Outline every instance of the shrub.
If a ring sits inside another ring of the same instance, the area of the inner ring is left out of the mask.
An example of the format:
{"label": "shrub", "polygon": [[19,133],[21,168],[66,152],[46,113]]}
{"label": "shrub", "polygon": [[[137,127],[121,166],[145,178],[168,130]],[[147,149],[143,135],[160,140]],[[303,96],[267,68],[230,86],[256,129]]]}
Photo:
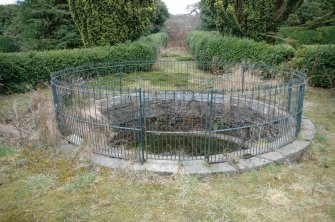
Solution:
{"label": "shrub", "polygon": [[8,36],[0,36],[0,52],[16,52],[20,50],[20,46],[15,40]]}
{"label": "shrub", "polygon": [[164,29],[164,25],[166,21],[169,17],[169,14],[168,9],[165,3],[161,0],[154,0],[154,11],[152,16],[150,20],[150,24],[145,33],[146,34],[158,33]]}
{"label": "shrub", "polygon": [[311,45],[309,46],[305,46],[300,49],[296,51],[295,56],[292,62],[294,66],[300,69],[306,69],[308,78],[309,80],[309,84],[316,87],[331,88],[335,88],[335,45]]}
{"label": "shrub", "polygon": [[141,39],[135,42],[108,47],[102,47],[82,49],[64,50],[37,52],[34,51],[25,53],[0,53],[0,82],[3,86],[6,92],[24,92],[30,89],[34,89],[38,83],[44,83],[50,81],[50,74],[55,71],[71,67],[87,64],[120,62],[127,61],[155,61],[156,59],[159,48],[167,42],[167,35],[164,33],[158,33]]}
{"label": "shrub", "polygon": [[283,28],[279,31],[278,35],[283,38],[287,38],[295,40],[300,44],[306,44],[304,45],[311,44],[335,44],[335,26],[324,26],[326,27],[321,27],[316,29],[298,30],[288,27]]}
{"label": "shrub", "polygon": [[252,40],[246,38],[242,38],[222,36],[217,32],[211,32],[195,31],[190,34],[188,38],[188,43],[196,60],[199,61],[208,61],[239,62],[246,60],[249,60],[256,63],[275,64],[279,64],[283,62],[292,57],[294,53],[294,49],[287,45],[272,45],[262,42],[256,42]]}
{"label": "shrub", "polygon": [[[156,53],[158,53],[161,47],[165,45],[166,45],[168,39],[168,35],[165,33],[155,33],[157,34],[148,35],[150,36],[143,37],[138,41],[140,42],[147,43],[153,45],[156,50]],[[155,56],[156,58],[158,54],[156,54]]]}
{"label": "shrub", "polygon": [[[205,8],[205,13],[207,17],[202,16],[202,18],[213,20],[213,19],[218,30],[225,35],[232,35],[242,37],[248,37],[258,41],[265,40],[271,42],[274,40],[271,36],[272,33],[277,31],[281,24],[285,22],[290,14],[296,10],[304,0],[292,0],[288,1],[278,0],[259,0],[255,1],[237,0],[202,0],[201,3],[202,8]],[[209,14],[207,10],[211,12]]]}
{"label": "shrub", "polygon": [[144,34],[147,29],[154,11],[153,12],[154,4],[152,0],[133,1],[129,0],[101,0],[97,1],[77,0],[69,0],[69,7],[74,21],[78,28],[85,46],[88,47],[112,45],[119,43],[123,43],[129,40],[133,41],[139,39]]}

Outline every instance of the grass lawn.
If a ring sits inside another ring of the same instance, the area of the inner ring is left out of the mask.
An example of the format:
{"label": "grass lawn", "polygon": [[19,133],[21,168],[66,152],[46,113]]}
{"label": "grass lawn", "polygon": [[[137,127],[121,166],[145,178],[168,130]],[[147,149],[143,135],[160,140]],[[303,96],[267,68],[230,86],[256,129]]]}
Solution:
{"label": "grass lawn", "polygon": [[[56,151],[52,146],[37,142],[29,142],[27,138],[15,146],[2,137],[0,149],[0,221],[226,221],[335,221],[335,215],[335,127],[335,94],[323,89],[307,88],[304,115],[313,121],[317,128],[318,132],[312,147],[304,155],[300,162],[281,165],[272,165],[262,169],[232,176],[218,175],[205,178],[181,175],[165,176],[153,174],[148,172],[136,173],[125,171],[117,171],[93,165],[88,161],[78,159],[75,152]],[[2,96],[0,103],[2,108],[1,123],[27,117],[37,104],[25,102],[35,100],[36,92],[23,95]],[[11,113],[10,104],[17,104],[17,113],[15,118],[8,114]],[[40,91],[47,103],[51,99],[49,91]]]}
{"label": "grass lawn", "polygon": [[95,77],[84,83],[83,86],[97,86],[103,89],[107,86],[109,90],[116,90],[121,88],[124,90],[132,90],[140,88],[148,90],[207,90],[216,86],[214,85],[213,79],[222,84],[222,79],[212,73],[198,69],[196,62],[190,60],[191,56],[182,56],[176,57],[175,54],[167,54],[168,57],[161,56],[158,62],[152,67],[152,71],[143,71],[131,70],[128,74],[127,72],[111,73],[108,75]]}
{"label": "grass lawn", "polygon": [[160,88],[164,87],[164,89],[174,89],[180,87],[184,87],[188,86],[188,75],[190,74],[184,73],[170,73],[163,70],[156,70],[158,71],[144,72],[137,72],[129,74],[125,73],[119,73],[102,77],[95,78],[85,83],[85,85],[92,86],[106,87],[116,88],[121,87],[133,89],[138,87],[142,85],[146,85],[146,88]]}

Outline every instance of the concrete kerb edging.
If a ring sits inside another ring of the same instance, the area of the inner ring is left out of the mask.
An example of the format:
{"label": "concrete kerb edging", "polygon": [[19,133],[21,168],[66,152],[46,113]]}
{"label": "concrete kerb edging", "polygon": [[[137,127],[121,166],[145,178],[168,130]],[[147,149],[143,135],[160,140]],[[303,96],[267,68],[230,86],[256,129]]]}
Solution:
{"label": "concrete kerb edging", "polygon": [[316,132],[314,125],[309,119],[303,117],[301,126],[301,130],[296,140],[274,151],[266,153],[247,159],[239,159],[236,164],[231,164],[227,162],[209,164],[202,160],[182,161],[160,160],[147,160],[143,164],[126,160],[118,159],[96,154],[92,154],[90,158],[96,164],[110,168],[117,169],[125,169],[135,171],[149,171],[162,174],[191,174],[203,176],[206,176],[210,174],[216,174],[220,173],[225,174],[234,174],[264,167],[272,163],[277,163],[290,162],[299,159],[303,153],[311,144]]}

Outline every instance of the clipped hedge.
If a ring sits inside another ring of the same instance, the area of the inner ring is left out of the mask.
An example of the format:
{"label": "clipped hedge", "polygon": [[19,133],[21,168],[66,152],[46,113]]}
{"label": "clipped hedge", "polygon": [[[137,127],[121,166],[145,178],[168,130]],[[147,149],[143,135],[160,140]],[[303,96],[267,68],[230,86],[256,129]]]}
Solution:
{"label": "clipped hedge", "polygon": [[326,27],[322,27],[315,29],[311,29],[297,30],[294,28],[289,27],[281,28],[279,32],[278,33],[279,36],[283,38],[287,38],[295,40],[300,44],[306,45],[311,44],[335,44],[335,26],[324,26]]}
{"label": "clipped hedge", "polygon": [[262,42],[256,42],[252,40],[246,38],[242,38],[222,36],[217,32],[193,31],[188,37],[188,44],[194,56],[197,61],[211,61],[236,62],[240,62],[246,60],[250,60],[256,63],[272,64],[276,65],[281,63],[287,60],[293,56],[295,50],[291,47],[287,45],[272,45]]}
{"label": "clipped hedge", "polygon": [[310,45],[308,46],[304,46],[300,49],[296,51],[294,59],[292,61],[293,66],[302,69],[306,69],[308,78],[309,80],[309,84],[316,87],[331,88],[335,88],[335,45]]}
{"label": "clipped hedge", "polygon": [[94,47],[99,46],[114,45],[119,43],[123,43],[129,40],[134,41],[140,38],[146,31],[150,23],[150,19],[153,15],[155,5],[153,0],[142,0],[138,1],[126,0],[68,0],[69,9],[70,9],[73,20],[78,28],[83,42],[86,47]]}
{"label": "clipped hedge", "polygon": [[121,44],[110,47],[102,47],[81,49],[46,51],[42,52],[12,53],[0,53],[0,81],[5,92],[24,92],[30,89],[34,89],[39,83],[44,83],[50,81],[50,74],[55,71],[71,67],[74,67],[87,64],[120,62],[131,61],[155,61],[160,47],[167,43],[167,34],[163,33],[158,33],[140,39],[140,40],[126,44]]}

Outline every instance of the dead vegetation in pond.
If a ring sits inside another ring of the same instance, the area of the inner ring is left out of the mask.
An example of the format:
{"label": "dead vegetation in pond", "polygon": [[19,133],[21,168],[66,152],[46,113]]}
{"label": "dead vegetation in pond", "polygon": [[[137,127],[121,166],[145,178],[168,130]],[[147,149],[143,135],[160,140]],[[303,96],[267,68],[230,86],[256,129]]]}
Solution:
{"label": "dead vegetation in pond", "polygon": [[[243,108],[236,108],[230,109],[227,113],[219,112],[212,113],[211,118],[207,118],[206,113],[192,112],[182,113],[173,107],[174,112],[166,111],[163,115],[146,117],[144,121],[145,131],[145,149],[148,154],[158,154],[164,156],[176,156],[174,158],[190,156],[202,156],[207,155],[224,154],[236,151],[248,149],[248,144],[261,139],[265,142],[270,142],[280,138],[281,132],[279,124],[269,125],[261,125],[253,128],[253,125],[266,122],[268,120],[268,116],[263,115],[251,109]],[[130,132],[119,130],[113,130],[108,136],[108,146],[113,147],[116,152],[118,146],[122,146],[122,149],[138,150],[141,146],[140,141],[140,132]],[[118,121],[120,127],[133,128],[140,128],[140,120],[136,119],[123,118],[119,116],[124,121]],[[206,130],[209,126],[213,133],[207,134]],[[245,128],[240,130],[241,126]],[[226,130],[228,129],[237,129],[235,130]]]}

